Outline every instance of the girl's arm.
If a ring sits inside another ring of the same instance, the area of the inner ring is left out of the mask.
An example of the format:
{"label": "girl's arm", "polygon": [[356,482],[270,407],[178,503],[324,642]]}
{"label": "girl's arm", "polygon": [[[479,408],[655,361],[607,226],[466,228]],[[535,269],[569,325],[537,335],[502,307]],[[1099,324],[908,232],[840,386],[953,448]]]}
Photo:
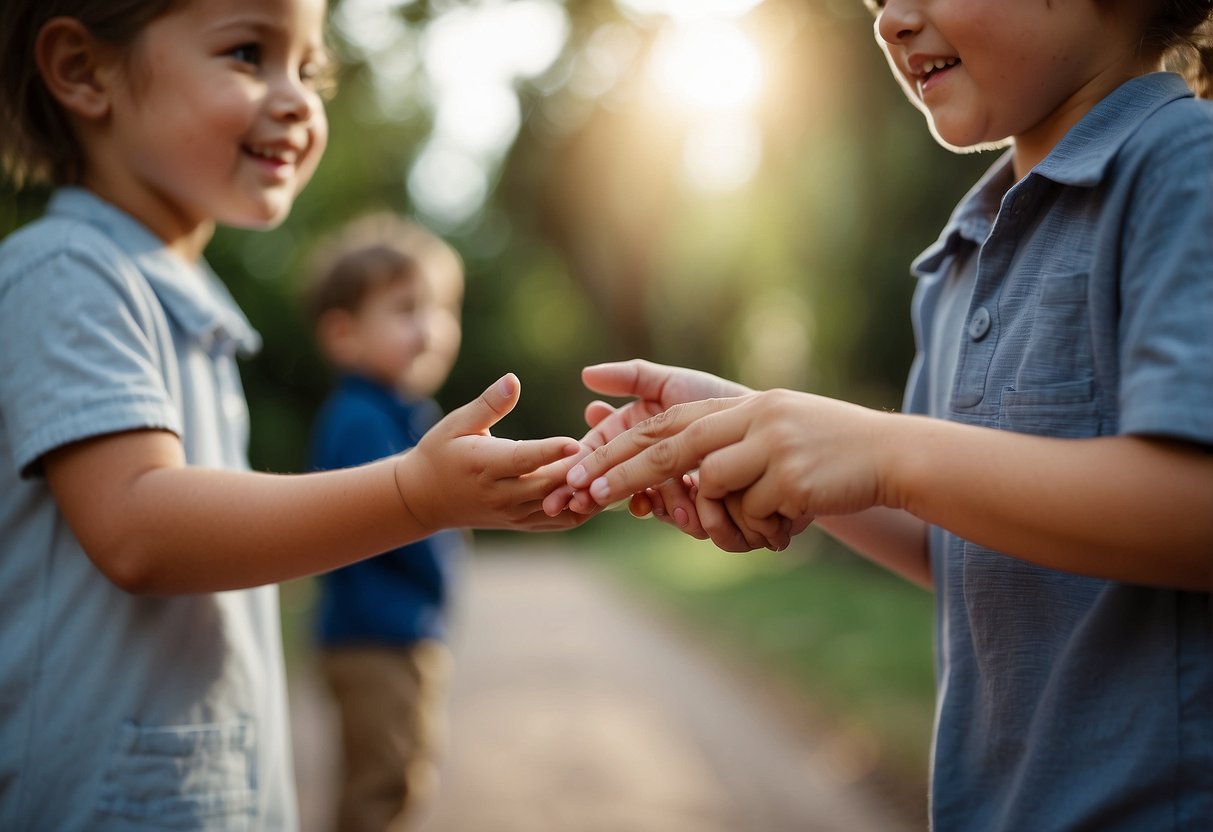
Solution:
{"label": "girl's arm", "polygon": [[[905,510],[920,520],[941,526],[968,540],[1051,568],[1120,581],[1201,590],[1213,589],[1213,454],[1185,443],[1131,436],[1075,440],[1036,437],[912,416],[883,413],[812,395],[778,390],[737,398],[683,404],[613,439],[569,472],[570,485],[588,489],[600,505],[698,466],[701,493],[712,499],[743,491],[742,510],[749,517],[838,517],[881,507]],[[884,534],[863,525],[858,533],[850,521],[825,520],[826,528],[879,547]],[[916,573],[914,547],[901,547],[897,561]]]}
{"label": "girl's arm", "polygon": [[449,414],[410,452],[357,468],[302,475],[278,475],[187,467],[179,439],[169,432],[144,430],[108,435],[64,446],[43,459],[47,481],[65,518],[98,568],[121,589],[138,594],[180,594],[257,586],[328,570],[455,526],[536,530],[569,528],[586,519],[568,512],[551,518],[541,510],[541,499],[563,480],[564,466],[549,465],[578,448],[572,439],[514,441],[492,437],[488,429],[512,409],[519,396],[518,380],[509,374],[475,401]]}

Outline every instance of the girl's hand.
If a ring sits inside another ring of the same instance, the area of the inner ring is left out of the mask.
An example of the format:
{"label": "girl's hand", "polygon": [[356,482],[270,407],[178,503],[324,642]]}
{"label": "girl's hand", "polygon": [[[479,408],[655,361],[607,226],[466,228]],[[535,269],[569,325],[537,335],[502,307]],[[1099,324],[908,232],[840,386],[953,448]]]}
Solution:
{"label": "girl's hand", "polygon": [[450,413],[427,433],[414,449],[398,457],[395,470],[396,482],[406,508],[422,526],[435,530],[448,527],[491,528],[526,530],[559,530],[577,526],[590,515],[565,511],[552,516],[543,511],[543,498],[563,484],[570,463],[564,460],[582,449],[578,442],[566,437],[520,441],[493,437],[489,430],[515,407],[520,395],[520,383],[513,374],[507,374],[473,401]]}
{"label": "girl's hand", "polygon": [[[588,489],[595,502],[605,504],[698,468],[699,489],[696,501],[703,516],[704,500],[725,501],[726,514],[749,545],[755,542],[755,531],[778,541],[777,533],[765,524],[778,514],[788,521],[785,532],[800,531],[817,515],[849,514],[883,503],[884,432],[879,429],[890,417],[868,409],[804,393],[776,390],[733,398],[680,404],[617,436],[572,468],[567,479],[574,489]],[[703,525],[724,539],[731,536],[723,515],[718,511]]]}

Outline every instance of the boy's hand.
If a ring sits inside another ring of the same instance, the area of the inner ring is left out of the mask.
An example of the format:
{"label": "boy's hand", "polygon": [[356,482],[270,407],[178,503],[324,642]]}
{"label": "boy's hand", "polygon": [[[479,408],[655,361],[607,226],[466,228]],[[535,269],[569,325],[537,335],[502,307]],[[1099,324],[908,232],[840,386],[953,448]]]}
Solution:
{"label": "boy's hand", "polygon": [[[567,481],[575,488],[586,490],[601,505],[698,468],[697,504],[705,528],[722,549],[739,545],[736,534],[739,530],[749,549],[762,538],[778,542],[783,533],[797,534],[818,514],[849,514],[881,503],[884,496],[881,481],[879,412],[808,394],[777,390],[729,399],[718,399],[679,405],[619,435],[572,468]],[[706,510],[704,500],[723,501],[725,511]],[[778,516],[786,519],[787,525],[769,526]]]}
{"label": "boy's hand", "polygon": [[582,447],[573,439],[564,437],[519,441],[493,437],[489,429],[512,410],[520,397],[520,384],[516,376],[508,373],[473,401],[451,412],[428,432],[415,448],[399,457],[395,469],[396,482],[406,508],[425,529],[435,530],[452,527],[530,530],[559,530],[577,526],[589,516],[566,511],[551,517],[543,511],[542,499],[563,483],[569,464],[558,464]]}

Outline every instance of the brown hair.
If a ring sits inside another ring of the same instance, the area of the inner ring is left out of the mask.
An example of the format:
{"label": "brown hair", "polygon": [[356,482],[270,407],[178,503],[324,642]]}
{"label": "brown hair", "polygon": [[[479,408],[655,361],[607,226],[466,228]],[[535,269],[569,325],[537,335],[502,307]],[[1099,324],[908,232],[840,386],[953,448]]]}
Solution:
{"label": "brown hair", "polygon": [[335,309],[356,312],[369,294],[375,289],[397,280],[420,280],[429,276],[462,284],[462,263],[458,255],[447,243],[424,227],[391,214],[374,214],[353,221],[320,246],[315,256],[311,279],[305,289],[304,309],[310,323],[314,328],[326,311]]}
{"label": "brown hair", "polygon": [[82,177],[83,155],[68,119],[45,85],[37,67],[35,47],[40,31],[47,22],[56,17],[75,18],[96,38],[118,47],[128,46],[149,23],[171,10],[184,0],[4,0],[0,5],[0,122],[6,125],[0,135],[0,168],[19,185],[29,182],[46,181],[55,184],[73,184]]}
{"label": "brown hair", "polygon": [[1159,49],[1166,66],[1183,75],[1198,97],[1208,99],[1213,98],[1213,0],[1166,0],[1160,3],[1146,35],[1147,43]]}

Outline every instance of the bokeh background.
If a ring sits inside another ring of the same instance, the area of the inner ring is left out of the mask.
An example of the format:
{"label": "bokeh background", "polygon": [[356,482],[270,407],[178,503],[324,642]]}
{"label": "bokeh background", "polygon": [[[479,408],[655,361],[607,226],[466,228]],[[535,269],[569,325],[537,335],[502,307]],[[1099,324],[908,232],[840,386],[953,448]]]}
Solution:
{"label": "bokeh background", "polygon": [[[332,139],[321,168],[284,225],[267,233],[220,229],[206,255],[266,339],[262,353],[242,367],[253,419],[252,462],[259,470],[301,471],[308,424],[330,381],[303,327],[297,292],[313,242],[355,215],[387,209],[416,217],[448,239],[464,257],[467,273],[463,352],[439,398],[448,409],[468,400],[507,369],[523,379],[523,401],[496,433],[516,438],[580,433],[587,394],[578,379],[586,363],[636,357],[706,369],[758,387],[785,386],[838,396],[875,407],[896,409],[914,347],[907,313],[913,286],[907,264],[936,237],[951,208],[991,159],[953,154],[937,146],[894,82],[873,39],[871,14],[858,0],[339,0],[332,5],[331,42],[341,62],[337,93],[329,105]],[[931,699],[929,597],[840,552],[811,530],[787,553],[724,556],[666,529],[613,515],[578,531],[575,537],[644,591],[677,609],[711,638],[791,680],[854,740],[856,776],[895,781],[921,793]],[[0,185],[0,235],[38,215],[48,194]]]}

